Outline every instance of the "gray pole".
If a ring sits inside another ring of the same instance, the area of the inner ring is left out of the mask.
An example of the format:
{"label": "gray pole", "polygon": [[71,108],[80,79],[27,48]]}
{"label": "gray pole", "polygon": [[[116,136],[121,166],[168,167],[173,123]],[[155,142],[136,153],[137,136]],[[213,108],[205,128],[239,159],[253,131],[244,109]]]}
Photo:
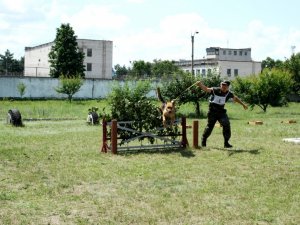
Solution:
{"label": "gray pole", "polygon": [[193,32],[195,33],[191,35],[192,49],[192,58],[191,65],[192,71],[192,75],[194,75],[194,35],[200,33],[197,31],[195,32]]}
{"label": "gray pole", "polygon": [[192,75],[194,75],[194,35],[191,36],[192,46],[192,56],[191,65],[192,71]]}

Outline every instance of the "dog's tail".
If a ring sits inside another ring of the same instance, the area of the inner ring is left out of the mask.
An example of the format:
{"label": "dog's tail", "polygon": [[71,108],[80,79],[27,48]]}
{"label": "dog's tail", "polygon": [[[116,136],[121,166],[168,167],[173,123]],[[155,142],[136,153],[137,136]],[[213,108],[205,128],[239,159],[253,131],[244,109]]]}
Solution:
{"label": "dog's tail", "polygon": [[165,103],[165,102],[161,94],[160,89],[161,88],[157,87],[157,95],[159,100],[163,103]]}

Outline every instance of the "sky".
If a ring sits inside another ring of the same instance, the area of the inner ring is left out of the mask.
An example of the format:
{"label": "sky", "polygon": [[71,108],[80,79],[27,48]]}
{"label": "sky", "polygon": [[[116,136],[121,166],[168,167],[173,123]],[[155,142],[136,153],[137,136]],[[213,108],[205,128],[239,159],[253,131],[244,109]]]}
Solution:
{"label": "sky", "polygon": [[143,60],[149,62],[155,60],[190,60],[192,52],[191,36],[194,36],[194,59],[203,59],[206,55],[206,48],[210,47],[233,48],[251,48],[253,61],[261,61],[269,57],[276,60],[283,60],[290,57],[292,53],[300,52],[300,18],[299,14],[300,0],[287,0],[283,1],[267,0],[167,0],[0,0],[0,54],[4,55],[7,49],[14,54],[14,58],[18,59],[25,55],[25,47],[32,47],[54,41],[57,29],[63,24],[69,23],[78,39],[106,40],[113,41],[113,65],[130,66],[132,61]]}

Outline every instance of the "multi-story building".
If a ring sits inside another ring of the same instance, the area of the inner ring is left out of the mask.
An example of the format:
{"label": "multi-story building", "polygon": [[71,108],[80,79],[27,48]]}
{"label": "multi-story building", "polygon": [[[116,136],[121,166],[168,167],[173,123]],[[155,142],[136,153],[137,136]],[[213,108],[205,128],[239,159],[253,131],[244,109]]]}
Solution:
{"label": "multi-story building", "polygon": [[[216,73],[225,78],[231,79],[237,76],[246,76],[252,74],[257,74],[261,72],[261,62],[253,61],[251,57],[251,48],[235,49],[229,48],[211,47],[206,49],[206,58],[202,59],[198,59],[194,60],[194,65],[193,67],[195,75],[205,77],[211,73]],[[187,72],[192,72],[192,60],[180,60],[175,63],[182,69]]]}
{"label": "multi-story building", "polygon": [[[112,67],[113,45],[113,41],[100,40],[77,39],[78,46],[81,51],[85,54],[84,60],[85,70],[85,78],[112,79]],[[48,43],[33,47],[25,47],[24,72],[24,76],[49,77],[50,68],[49,59],[48,55],[51,50],[51,48],[54,44],[54,42]]]}

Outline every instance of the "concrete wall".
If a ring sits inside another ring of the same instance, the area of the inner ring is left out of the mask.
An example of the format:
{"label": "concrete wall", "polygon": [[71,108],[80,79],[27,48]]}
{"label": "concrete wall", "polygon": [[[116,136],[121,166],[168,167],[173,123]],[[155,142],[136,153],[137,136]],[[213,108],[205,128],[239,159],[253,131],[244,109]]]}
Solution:
{"label": "concrete wall", "polygon": [[[67,95],[57,93],[55,89],[59,86],[59,79],[42,77],[0,77],[0,98],[21,98],[20,94],[18,90],[18,86],[20,83],[24,83],[26,87],[25,92],[23,98],[30,98],[34,99],[36,98],[55,99],[63,99],[67,98]],[[95,79],[85,79],[83,84],[80,89],[73,97],[75,99],[90,99],[105,98],[111,93],[112,87],[118,83],[124,84],[124,81],[107,80]],[[153,89],[148,93],[147,97],[155,97],[157,92]],[[159,81],[153,81],[152,87],[156,88],[159,84]]]}
{"label": "concrete wall", "polygon": [[[60,94],[55,91],[55,88],[59,86],[59,79],[40,77],[21,77],[23,78],[15,77],[0,77],[0,98],[16,98],[20,97],[20,94],[17,87],[18,87],[19,83],[24,83],[26,86],[25,93],[23,97],[26,98],[66,98],[67,96],[63,94]],[[89,79],[85,79],[84,83],[78,92],[74,96],[74,98],[105,98],[111,90],[113,83],[118,81],[109,80]]]}

